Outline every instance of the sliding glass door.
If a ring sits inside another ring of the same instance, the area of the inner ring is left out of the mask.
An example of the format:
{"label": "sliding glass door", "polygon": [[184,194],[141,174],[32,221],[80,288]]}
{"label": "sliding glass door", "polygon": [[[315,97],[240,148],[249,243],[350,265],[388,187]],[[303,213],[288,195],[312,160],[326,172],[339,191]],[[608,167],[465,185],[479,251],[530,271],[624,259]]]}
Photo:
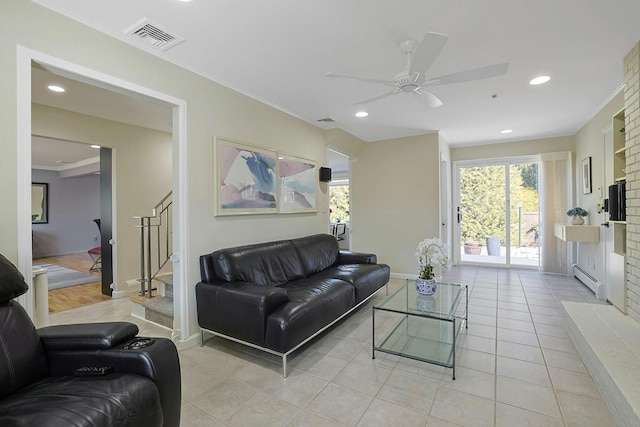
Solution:
{"label": "sliding glass door", "polygon": [[456,197],[457,231],[456,258],[462,263],[472,263],[508,266],[512,265],[538,267],[540,257],[538,239],[539,209],[537,184],[538,170],[537,164],[532,158],[479,163],[460,162],[456,167],[456,176],[457,192]]}

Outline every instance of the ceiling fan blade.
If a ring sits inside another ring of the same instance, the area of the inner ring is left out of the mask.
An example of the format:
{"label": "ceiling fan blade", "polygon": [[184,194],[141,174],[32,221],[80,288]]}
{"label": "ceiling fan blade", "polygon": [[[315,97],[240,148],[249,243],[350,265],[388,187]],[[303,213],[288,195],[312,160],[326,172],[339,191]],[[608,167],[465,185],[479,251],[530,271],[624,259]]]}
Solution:
{"label": "ceiling fan blade", "polygon": [[424,37],[421,43],[413,54],[412,62],[410,67],[409,74],[413,74],[415,72],[423,73],[428,70],[439,55],[447,42],[448,38],[447,36],[442,34],[429,32]]}
{"label": "ceiling fan blade", "polygon": [[437,97],[431,93],[425,90],[419,90],[414,92],[415,98],[424,105],[430,108],[435,108],[443,105],[443,102]]}
{"label": "ceiling fan blade", "polygon": [[497,64],[465,71],[455,73],[429,79],[428,85],[440,85],[464,82],[494,77],[502,75],[506,73],[510,63],[500,63],[502,64]]}
{"label": "ceiling fan blade", "polygon": [[359,76],[343,74],[335,73],[327,73],[325,77],[334,78],[338,78],[358,81],[374,83],[379,83],[392,86],[395,86],[395,82],[381,79]]}
{"label": "ceiling fan blade", "polygon": [[362,105],[384,98],[398,93],[400,92],[399,88],[394,90],[375,97],[361,101],[352,105]]}

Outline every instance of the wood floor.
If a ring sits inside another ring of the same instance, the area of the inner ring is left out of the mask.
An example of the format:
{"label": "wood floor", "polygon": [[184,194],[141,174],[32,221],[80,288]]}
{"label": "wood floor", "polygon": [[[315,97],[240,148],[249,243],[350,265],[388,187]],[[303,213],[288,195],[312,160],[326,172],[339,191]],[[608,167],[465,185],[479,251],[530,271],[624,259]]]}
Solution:
{"label": "wood floor", "polygon": [[89,270],[93,263],[89,254],[84,253],[69,255],[57,256],[34,259],[33,262],[43,262],[52,264],[79,271],[87,272],[97,277],[96,281],[86,284],[51,290],[48,291],[49,313],[54,313],[111,299],[111,297],[101,294],[101,276],[99,272],[91,272]]}

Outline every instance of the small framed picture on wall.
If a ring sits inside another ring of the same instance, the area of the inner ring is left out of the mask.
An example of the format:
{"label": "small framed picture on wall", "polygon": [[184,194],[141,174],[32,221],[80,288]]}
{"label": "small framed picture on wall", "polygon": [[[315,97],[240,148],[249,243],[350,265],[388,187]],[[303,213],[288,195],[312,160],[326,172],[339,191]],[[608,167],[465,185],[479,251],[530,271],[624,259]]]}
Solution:
{"label": "small framed picture on wall", "polygon": [[591,163],[591,157],[588,157],[583,160],[582,166],[583,174],[583,193],[588,194],[592,193],[592,186]]}

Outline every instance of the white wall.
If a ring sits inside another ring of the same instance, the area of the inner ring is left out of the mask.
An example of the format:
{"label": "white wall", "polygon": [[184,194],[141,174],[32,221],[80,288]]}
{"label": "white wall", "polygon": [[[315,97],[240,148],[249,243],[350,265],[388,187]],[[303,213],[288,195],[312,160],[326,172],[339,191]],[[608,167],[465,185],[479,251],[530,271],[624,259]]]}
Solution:
{"label": "white wall", "polygon": [[414,255],[418,243],[428,237],[440,237],[440,216],[439,205],[440,177],[439,173],[440,159],[438,134],[426,135],[366,143],[352,164],[351,192],[352,204],[352,250],[377,254],[379,262],[389,264],[394,274],[416,275],[418,273],[417,262]]}
{"label": "white wall", "polygon": [[93,219],[100,218],[100,202],[99,175],[87,175],[61,179],[58,171],[34,170],[32,172],[32,181],[49,183],[48,190],[49,194],[48,201],[48,224],[32,224],[33,236],[33,254],[34,258],[40,257],[81,253],[100,245],[99,236],[99,230]]}
{"label": "white wall", "polygon": [[[0,153],[3,160],[0,169],[0,192],[5,200],[0,206],[0,222],[1,228],[0,252],[15,262],[18,257],[17,217],[16,208],[19,196],[17,184],[18,168],[16,163],[18,134],[17,124],[18,94],[17,57],[18,45],[184,101],[187,105],[187,138],[186,163],[188,213],[185,221],[187,225],[188,259],[181,262],[187,272],[187,283],[182,284],[191,314],[188,329],[196,331],[193,287],[200,278],[198,256],[222,247],[326,232],[327,197],[319,197],[317,214],[269,215],[238,217],[214,217],[214,184],[213,137],[218,135],[314,160],[321,164],[326,163],[326,146],[323,130],[191,72],[55,13],[32,2],[21,0],[3,0],[0,18],[0,73],[3,77],[0,81]],[[130,175],[124,185],[133,185],[138,177]],[[122,224],[126,227],[126,219],[121,219]]]}
{"label": "white wall", "polygon": [[440,174],[441,178],[440,187],[440,217],[441,229],[440,238],[448,244],[450,249],[449,254],[450,259],[452,259],[453,252],[452,248],[454,221],[458,220],[454,217],[453,206],[453,172],[451,156],[451,150],[448,144],[440,136],[439,140],[440,160]]}
{"label": "white wall", "polygon": [[[596,205],[608,197],[604,174],[604,161],[603,130],[612,124],[612,118],[620,109],[624,108],[624,97],[621,91],[581,129],[575,136],[576,142],[575,170],[576,174],[576,205],[589,211],[588,222],[593,225],[598,225],[607,221],[609,215],[605,212],[598,214]],[[577,253],[576,262],[599,281],[605,284],[604,259],[604,229],[601,227],[601,238],[599,243],[587,243],[581,242],[577,244]],[[589,194],[583,194],[582,167],[582,160],[588,157],[592,157],[592,186],[593,192]]]}

